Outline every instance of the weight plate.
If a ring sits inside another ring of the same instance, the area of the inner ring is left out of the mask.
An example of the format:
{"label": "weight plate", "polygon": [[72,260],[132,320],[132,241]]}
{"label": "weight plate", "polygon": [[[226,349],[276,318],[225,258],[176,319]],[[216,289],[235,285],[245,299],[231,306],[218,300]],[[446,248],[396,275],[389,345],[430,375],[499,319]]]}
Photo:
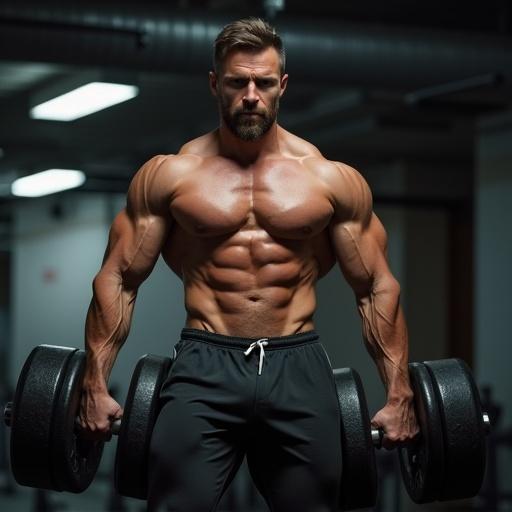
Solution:
{"label": "weight plate", "polygon": [[25,363],[19,376],[13,402],[10,445],[11,463],[12,470],[15,480],[21,485],[51,490],[55,488],[51,464],[52,452],[51,440],[52,418],[66,370],[68,362],[77,349],[45,345],[40,345],[32,350]]}
{"label": "weight plate", "polygon": [[475,496],[481,487],[484,475],[486,458],[485,431],[479,395],[470,371],[466,364],[461,359],[447,359],[436,361],[424,361],[429,371],[439,400],[445,450],[445,469],[442,489],[440,495],[439,500],[463,499]]}
{"label": "weight plate", "polygon": [[442,488],[444,473],[444,443],[441,418],[436,394],[433,387],[429,371],[422,363],[409,363],[409,369],[410,381],[414,396],[416,414],[421,433],[418,439],[406,446],[399,448],[399,457],[404,485],[411,499],[416,503],[426,503],[436,501]]}
{"label": "weight plate", "polygon": [[61,387],[58,400],[54,407],[51,437],[52,460],[53,478],[56,490],[78,493],[87,489],[95,476],[101,459],[104,443],[100,441],[94,441],[81,439],[76,435],[75,422],[79,412],[83,374],[85,370],[86,354],[84,350],[77,350],[70,358]]}
{"label": "weight plate", "polygon": [[359,374],[351,368],[333,369],[340,409],[341,425],[341,439],[343,467],[340,490],[339,507],[343,510],[350,510],[375,506],[377,496],[377,476],[375,454],[371,436],[371,428],[366,399]]}
{"label": "weight plate", "polygon": [[115,485],[118,493],[125,496],[143,499],[147,499],[147,491],[148,455],[152,432],[159,410],[159,398],[160,390],[169,370],[171,359],[147,354],[138,361],[131,380],[120,429],[116,454],[115,473]]}

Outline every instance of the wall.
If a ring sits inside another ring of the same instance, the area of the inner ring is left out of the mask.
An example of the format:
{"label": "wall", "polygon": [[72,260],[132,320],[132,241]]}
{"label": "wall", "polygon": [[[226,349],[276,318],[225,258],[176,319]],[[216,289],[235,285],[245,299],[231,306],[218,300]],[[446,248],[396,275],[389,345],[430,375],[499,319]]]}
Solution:
{"label": "wall", "polygon": [[505,420],[509,425],[512,420],[512,390],[510,365],[512,360],[510,325],[512,276],[511,266],[512,256],[512,210],[510,206],[512,194],[512,118],[503,116],[489,119],[482,123],[477,143],[475,241],[476,274],[474,326],[475,330],[477,373],[479,383],[492,385],[495,399],[505,407]]}

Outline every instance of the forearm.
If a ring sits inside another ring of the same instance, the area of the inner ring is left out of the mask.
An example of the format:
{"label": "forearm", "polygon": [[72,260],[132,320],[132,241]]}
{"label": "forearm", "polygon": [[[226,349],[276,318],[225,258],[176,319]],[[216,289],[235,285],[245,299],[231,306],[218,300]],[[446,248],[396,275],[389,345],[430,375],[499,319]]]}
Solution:
{"label": "forearm", "polygon": [[97,391],[106,391],[109,377],[117,355],[128,335],[136,296],[136,289],[124,287],[121,276],[103,270],[96,277],[93,284],[93,297],[87,315],[85,330],[85,344],[87,357],[86,372],[84,378],[84,387]]}
{"label": "forearm", "polygon": [[368,294],[358,297],[358,308],[362,319],[363,329],[363,336],[368,350],[375,362],[379,373],[386,389],[388,403],[400,403],[412,397],[408,374],[408,341],[407,330],[403,311],[399,303],[400,291],[398,283],[393,279],[387,279],[371,288]]}

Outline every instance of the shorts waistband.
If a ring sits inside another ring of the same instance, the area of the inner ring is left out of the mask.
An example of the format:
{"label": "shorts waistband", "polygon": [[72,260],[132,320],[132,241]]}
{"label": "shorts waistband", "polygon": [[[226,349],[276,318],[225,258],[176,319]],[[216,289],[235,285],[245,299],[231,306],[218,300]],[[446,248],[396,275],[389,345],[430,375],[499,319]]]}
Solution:
{"label": "shorts waistband", "polygon": [[319,341],[319,334],[314,330],[289,335],[274,337],[242,337],[220,334],[198,329],[190,328],[183,328],[181,334],[181,339],[209,343],[229,348],[247,349],[252,345],[259,341],[264,340],[268,342],[265,347],[265,351],[276,349],[289,348]]}

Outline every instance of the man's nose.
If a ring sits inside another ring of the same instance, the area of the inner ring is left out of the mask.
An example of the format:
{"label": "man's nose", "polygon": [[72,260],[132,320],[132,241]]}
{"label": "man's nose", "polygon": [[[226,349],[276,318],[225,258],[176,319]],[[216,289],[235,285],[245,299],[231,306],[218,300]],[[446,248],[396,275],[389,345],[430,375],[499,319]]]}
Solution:
{"label": "man's nose", "polygon": [[244,107],[250,107],[254,108],[259,101],[259,97],[257,89],[254,82],[250,81],[243,97]]}

